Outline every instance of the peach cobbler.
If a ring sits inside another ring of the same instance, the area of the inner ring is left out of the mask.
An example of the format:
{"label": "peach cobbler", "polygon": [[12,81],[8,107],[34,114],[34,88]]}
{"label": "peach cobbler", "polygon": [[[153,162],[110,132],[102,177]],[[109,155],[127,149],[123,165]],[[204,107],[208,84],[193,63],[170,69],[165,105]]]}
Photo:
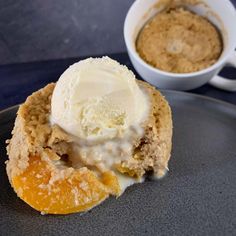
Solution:
{"label": "peach cobbler", "polygon": [[6,142],[9,159],[6,164],[8,176],[11,184],[18,196],[33,208],[43,213],[54,214],[64,214],[85,211],[90,209],[100,203],[111,195],[120,196],[128,186],[143,181],[146,172],[152,172],[154,177],[159,178],[165,175],[171,150],[172,127],[171,110],[166,100],[155,88],[144,82],[136,80],[134,74],[125,67],[107,57],[101,58],[90,58],[79,62],[72,65],[62,74],[57,83],[52,83],[30,95],[19,108],[12,133],[12,138]]}

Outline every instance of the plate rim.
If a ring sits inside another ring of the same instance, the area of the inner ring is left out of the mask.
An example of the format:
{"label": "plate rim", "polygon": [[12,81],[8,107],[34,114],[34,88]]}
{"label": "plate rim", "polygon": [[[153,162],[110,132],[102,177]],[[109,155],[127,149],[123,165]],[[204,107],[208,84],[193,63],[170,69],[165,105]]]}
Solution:
{"label": "plate rim", "polygon": [[204,95],[200,94],[197,94],[189,92],[184,91],[170,90],[160,90],[162,89],[158,90],[164,93],[166,92],[168,93],[179,94],[183,94],[188,96],[188,95],[196,97],[207,100],[213,102],[220,103],[221,105],[225,105],[231,108],[236,109],[236,104],[235,104],[219,99]]}
{"label": "plate rim", "polygon": [[[164,97],[166,96],[165,93],[179,94],[183,94],[189,96],[191,96],[199,98],[213,102],[220,103],[218,104],[224,105],[236,110],[236,105],[232,103],[227,102],[219,99],[208,96],[203,95],[201,94],[197,94],[189,92],[184,91],[170,90],[158,89],[158,88],[156,89],[162,93]],[[24,103],[19,103],[12,106],[5,108],[1,110],[0,111],[0,115],[9,111],[20,106],[20,105]]]}
{"label": "plate rim", "polygon": [[22,104],[15,104],[15,105],[5,108],[1,110],[0,111],[0,115],[2,115],[2,114],[7,112],[15,108],[20,106]]}

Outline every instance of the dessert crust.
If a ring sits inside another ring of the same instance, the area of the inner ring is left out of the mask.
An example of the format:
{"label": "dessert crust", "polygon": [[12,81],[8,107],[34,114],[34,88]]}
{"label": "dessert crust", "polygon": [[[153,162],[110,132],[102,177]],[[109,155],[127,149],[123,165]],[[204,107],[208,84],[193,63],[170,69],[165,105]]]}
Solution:
{"label": "dessert crust", "polygon": [[136,143],[134,151],[133,156],[130,160],[123,162],[118,168],[121,172],[138,177],[142,177],[147,171],[153,171],[154,177],[159,178],[164,176],[168,170],[168,162],[170,158],[171,153],[172,141],[172,133],[173,127],[171,110],[167,100],[163,97],[161,93],[152,86],[147,83],[142,81],[138,81],[139,86],[149,95],[151,107],[148,118],[143,125],[145,131],[143,137]]}

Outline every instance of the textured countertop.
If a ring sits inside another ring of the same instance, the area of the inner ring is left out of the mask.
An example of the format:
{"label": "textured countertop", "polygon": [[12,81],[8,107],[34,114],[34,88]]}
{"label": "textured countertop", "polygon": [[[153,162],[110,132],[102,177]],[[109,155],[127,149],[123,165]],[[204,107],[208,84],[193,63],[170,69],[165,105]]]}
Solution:
{"label": "textured countertop", "polygon": [[126,50],[123,38],[123,25],[126,14],[133,0],[52,0],[45,0],[47,1],[37,0],[28,1],[20,0],[0,0],[0,64],[16,63],[73,57],[121,52]]}

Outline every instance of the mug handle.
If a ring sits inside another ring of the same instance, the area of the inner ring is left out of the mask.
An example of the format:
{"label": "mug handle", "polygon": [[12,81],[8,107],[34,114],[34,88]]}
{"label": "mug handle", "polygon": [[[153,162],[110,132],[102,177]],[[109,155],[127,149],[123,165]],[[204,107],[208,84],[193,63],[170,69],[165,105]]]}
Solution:
{"label": "mug handle", "polygon": [[[236,91],[236,80],[231,80],[218,75],[216,75],[209,81],[209,85],[210,84],[215,87],[220,89],[233,92]],[[234,51],[232,55],[226,63],[226,65],[233,66],[231,67],[236,67],[236,51]]]}

